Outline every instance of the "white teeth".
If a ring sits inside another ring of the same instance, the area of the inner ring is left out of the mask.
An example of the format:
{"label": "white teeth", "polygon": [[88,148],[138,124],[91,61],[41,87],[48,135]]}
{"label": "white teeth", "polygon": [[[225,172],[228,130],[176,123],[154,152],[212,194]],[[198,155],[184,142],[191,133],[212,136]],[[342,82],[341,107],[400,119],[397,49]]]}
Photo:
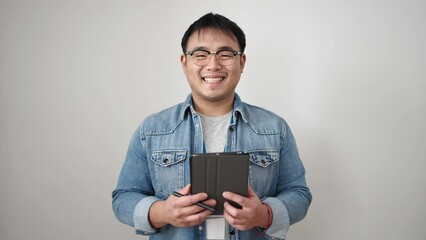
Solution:
{"label": "white teeth", "polygon": [[204,78],[204,82],[205,81],[208,83],[213,83],[218,82],[223,80],[223,78]]}

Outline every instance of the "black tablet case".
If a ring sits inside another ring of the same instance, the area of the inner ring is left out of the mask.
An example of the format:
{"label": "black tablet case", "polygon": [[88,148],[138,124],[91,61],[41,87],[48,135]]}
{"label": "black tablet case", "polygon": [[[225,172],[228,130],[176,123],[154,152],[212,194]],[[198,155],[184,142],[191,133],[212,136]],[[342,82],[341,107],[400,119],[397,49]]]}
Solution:
{"label": "black tablet case", "polygon": [[[191,193],[194,194],[202,192],[206,192],[210,199],[216,199],[217,203],[216,210],[213,215],[223,215],[223,205],[226,200],[223,198],[222,193],[225,191],[229,191],[243,196],[247,196],[248,186],[249,158],[249,154],[238,152],[228,152],[226,153],[218,153],[196,154],[192,155],[190,160],[191,182]],[[227,201],[235,207],[242,208],[237,203]]]}

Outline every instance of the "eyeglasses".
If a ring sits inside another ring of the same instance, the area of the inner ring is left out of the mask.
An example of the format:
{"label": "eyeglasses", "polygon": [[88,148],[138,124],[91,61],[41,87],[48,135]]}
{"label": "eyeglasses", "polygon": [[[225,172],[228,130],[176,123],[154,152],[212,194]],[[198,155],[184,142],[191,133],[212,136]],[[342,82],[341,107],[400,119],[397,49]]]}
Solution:
{"label": "eyeglasses", "polygon": [[195,65],[202,66],[207,65],[209,62],[212,54],[215,54],[218,62],[220,63],[218,64],[224,65],[224,66],[233,64],[234,61],[237,55],[241,55],[243,54],[239,51],[229,50],[220,50],[216,52],[211,52],[207,50],[196,50],[192,51],[188,51],[186,54],[191,56],[192,60]]}

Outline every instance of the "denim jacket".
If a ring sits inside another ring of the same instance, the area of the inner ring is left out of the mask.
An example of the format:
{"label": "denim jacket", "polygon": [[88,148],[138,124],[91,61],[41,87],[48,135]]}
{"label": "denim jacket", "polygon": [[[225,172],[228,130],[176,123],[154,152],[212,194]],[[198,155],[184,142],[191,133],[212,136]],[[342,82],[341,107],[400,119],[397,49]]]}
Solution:
{"label": "denim jacket", "polygon": [[[168,225],[160,229],[152,229],[148,219],[148,213],[151,206],[155,201],[167,199],[175,190],[179,190],[190,183],[189,159],[192,153],[203,153],[203,137],[200,116],[194,109],[191,94],[184,102],[147,117],[144,122],[140,125],[132,137],[116,188],[113,192],[113,210],[118,220],[135,228],[138,234],[150,235],[150,239],[166,240],[179,239],[205,239],[205,223],[199,226],[184,228]],[[284,239],[290,225],[304,219],[312,199],[310,191],[305,182],[305,171],[299,156],[294,138],[286,122],[280,117],[266,110],[242,102],[239,96],[235,94],[233,114],[233,121],[230,123],[225,151],[240,151],[248,153],[250,157],[249,176],[249,183],[263,203],[268,203],[272,210],[273,221],[271,225],[266,231],[256,228],[245,231],[240,231],[227,224],[225,234],[227,239],[240,240],[257,239]]]}

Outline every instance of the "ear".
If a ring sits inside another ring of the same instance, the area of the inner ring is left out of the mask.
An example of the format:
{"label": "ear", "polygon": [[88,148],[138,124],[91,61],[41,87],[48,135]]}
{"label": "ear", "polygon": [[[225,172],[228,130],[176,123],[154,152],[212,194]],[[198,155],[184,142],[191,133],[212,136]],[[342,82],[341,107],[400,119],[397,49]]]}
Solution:
{"label": "ear", "polygon": [[245,66],[246,60],[246,55],[244,54],[243,53],[240,57],[240,68],[242,74],[243,71]]}
{"label": "ear", "polygon": [[187,59],[185,55],[186,54],[182,54],[180,57],[181,65],[184,73],[186,74],[187,68]]}

